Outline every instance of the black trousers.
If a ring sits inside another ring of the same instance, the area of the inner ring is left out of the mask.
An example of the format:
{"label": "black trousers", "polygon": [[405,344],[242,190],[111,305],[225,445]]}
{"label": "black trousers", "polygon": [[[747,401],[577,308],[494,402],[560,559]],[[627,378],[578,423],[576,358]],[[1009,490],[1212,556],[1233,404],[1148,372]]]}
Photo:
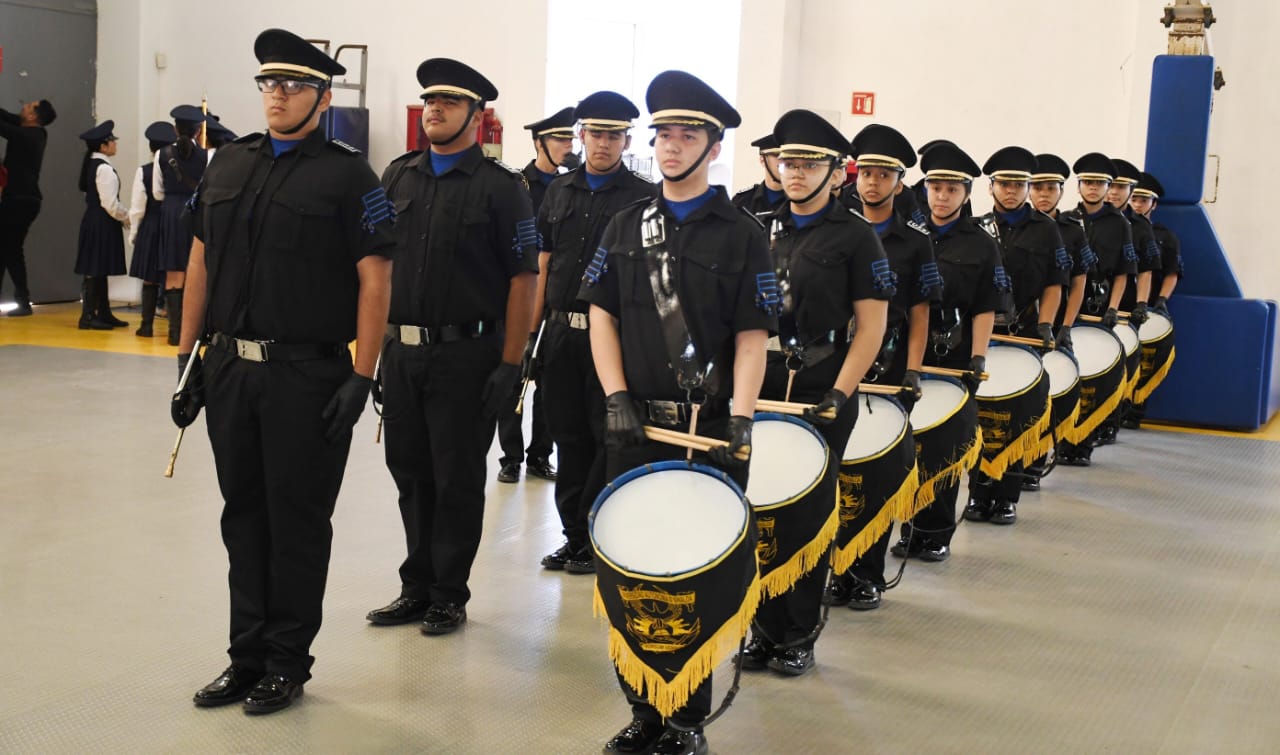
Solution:
{"label": "black trousers", "polygon": [[[861,556],[852,564],[846,573],[862,582],[869,583],[883,589],[886,583],[885,572],[885,564],[892,534],[892,526]],[[904,340],[894,352],[893,357],[884,374],[875,381],[883,385],[901,385],[905,377],[907,362],[907,346]],[[899,326],[904,331],[909,327],[905,323]]]}
{"label": "black trousers", "polygon": [[504,465],[510,463],[520,464],[524,459],[535,460],[547,460],[552,451],[552,437],[549,431],[543,396],[543,377],[538,377],[534,383],[532,394],[525,405],[531,413],[531,437],[527,452],[523,446],[523,435],[522,428],[523,416],[512,411],[503,413],[499,418],[497,424],[497,436],[502,452],[500,463]]}
{"label": "black trousers", "polygon": [[[606,452],[606,478],[611,481],[627,470],[657,461],[685,459],[686,450],[672,446],[648,441],[638,446],[623,448],[609,448]],[[684,706],[674,711],[670,719],[683,726],[696,727],[711,713],[712,693],[712,674],[696,689]],[[618,675],[618,681],[632,708],[633,717],[656,723],[662,723],[662,715]],[[727,416],[714,419],[699,419],[698,434],[723,439],[727,437]],[[746,489],[748,478],[748,466],[724,468],[724,470],[742,489]],[[694,452],[693,460],[698,463],[715,466],[705,454]],[[689,429],[687,423],[673,428],[686,433]]]}
{"label": "black trousers", "polygon": [[1010,465],[1001,479],[995,481],[976,467],[970,474],[969,493],[971,498],[979,502],[1008,501],[1016,503],[1020,500],[1021,487],[1024,477],[1025,467],[1023,463],[1019,461]]}
{"label": "black trousers", "polygon": [[322,412],[334,393],[353,371],[350,356],[301,361],[256,363],[242,360],[223,349],[209,348],[205,359],[206,421],[224,505],[221,520],[222,537],[228,553],[231,613],[229,654],[233,663],[306,681],[314,660],[308,650],[320,627],[332,536],[331,518],[342,481],[351,441],[350,433],[332,443],[325,440]]}
{"label": "black trousers", "polygon": [[30,295],[24,250],[25,239],[31,226],[38,215],[41,207],[40,199],[19,198],[0,199],[0,288],[2,288],[4,276],[6,271],[13,280],[15,289],[14,298],[20,304],[30,303]]}
{"label": "black trousers", "polygon": [[383,411],[386,462],[397,487],[408,553],[399,570],[402,597],[465,604],[470,596],[467,581],[481,538],[485,498],[486,457],[494,432],[495,420],[481,417],[483,387],[501,359],[503,341],[495,336],[434,345],[406,346],[394,340],[387,344],[382,357]]}
{"label": "black trousers", "polygon": [[901,531],[902,537],[912,537],[914,532],[914,542],[920,542],[921,537],[942,545],[949,545],[956,529],[956,505],[960,484],[958,480],[945,486],[938,486],[935,490],[935,501],[918,513],[912,522],[903,522]]}
{"label": "black trousers", "polygon": [[588,331],[574,329],[563,323],[549,321],[544,332],[542,381],[545,385],[548,426],[557,448],[558,467],[555,488],[555,501],[566,539],[572,548],[579,549],[588,544],[587,522],[590,509],[605,483],[604,424],[604,396],[592,360]]}

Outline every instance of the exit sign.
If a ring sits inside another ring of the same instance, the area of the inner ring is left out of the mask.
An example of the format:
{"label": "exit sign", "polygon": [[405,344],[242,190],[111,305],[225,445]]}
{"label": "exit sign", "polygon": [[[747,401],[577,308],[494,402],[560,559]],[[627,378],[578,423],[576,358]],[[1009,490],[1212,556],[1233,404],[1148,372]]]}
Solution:
{"label": "exit sign", "polygon": [[853,92],[851,113],[854,115],[873,115],[875,108],[875,94],[871,92]]}

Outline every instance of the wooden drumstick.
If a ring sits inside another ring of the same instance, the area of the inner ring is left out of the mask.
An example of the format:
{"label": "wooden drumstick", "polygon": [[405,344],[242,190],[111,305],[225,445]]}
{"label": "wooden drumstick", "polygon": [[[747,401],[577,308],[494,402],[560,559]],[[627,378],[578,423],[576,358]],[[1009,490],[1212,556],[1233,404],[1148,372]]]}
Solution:
{"label": "wooden drumstick", "polygon": [[[651,426],[645,426],[644,431],[647,438],[660,442],[688,449],[692,451],[706,452],[715,447],[729,446],[728,442],[713,438]],[[750,454],[750,447],[745,447],[734,453],[735,457],[743,461],[749,460]]]}
{"label": "wooden drumstick", "polygon": [[178,454],[185,430],[185,428],[180,428],[173,448],[171,452],[167,466],[164,473],[164,478],[172,478],[174,471]]}
{"label": "wooden drumstick", "polygon": [[[1098,323],[1102,322],[1103,317],[1092,315],[1080,314],[1077,319],[1086,322]],[[1118,312],[1118,317],[1122,319],[1128,319],[1132,313],[1128,312]]]}
{"label": "wooden drumstick", "polygon": [[[973,374],[970,370],[924,366],[918,371],[927,374],[932,374],[960,378],[969,376]],[[978,379],[984,381],[989,378],[989,373],[983,372],[977,375]]]}
{"label": "wooden drumstick", "polygon": [[990,338],[992,341],[1024,345],[1034,347],[1043,347],[1045,343],[1040,339],[1029,338],[997,334],[992,334]]}

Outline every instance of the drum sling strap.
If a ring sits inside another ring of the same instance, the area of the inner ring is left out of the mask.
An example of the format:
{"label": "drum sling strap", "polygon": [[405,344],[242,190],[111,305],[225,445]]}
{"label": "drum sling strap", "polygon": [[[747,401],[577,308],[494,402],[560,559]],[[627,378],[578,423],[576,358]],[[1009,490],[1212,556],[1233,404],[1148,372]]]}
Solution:
{"label": "drum sling strap", "polygon": [[791,385],[795,375],[802,369],[816,365],[834,354],[838,344],[848,340],[847,336],[853,329],[852,319],[845,331],[830,330],[815,338],[806,339],[801,336],[796,321],[789,272],[790,255],[779,256],[778,242],[789,234],[779,219],[774,219],[770,226],[770,249],[777,277],[780,301],[778,340],[788,368],[788,381],[784,396],[784,401],[790,401]]}

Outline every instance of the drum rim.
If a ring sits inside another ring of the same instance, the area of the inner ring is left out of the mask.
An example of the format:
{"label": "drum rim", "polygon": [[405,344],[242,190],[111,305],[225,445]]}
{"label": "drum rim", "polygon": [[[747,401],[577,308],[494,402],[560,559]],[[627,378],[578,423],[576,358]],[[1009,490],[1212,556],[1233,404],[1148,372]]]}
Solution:
{"label": "drum rim", "polygon": [[955,407],[947,414],[928,426],[917,428],[913,427],[912,433],[913,437],[943,425],[964,409],[968,402],[973,399],[973,395],[959,379],[941,375],[921,375],[921,381],[933,381],[949,383],[960,389],[967,398]]}
{"label": "drum rim", "polygon": [[1132,353],[1128,350],[1128,346],[1122,337],[1113,329],[1112,331],[1120,341],[1126,357],[1130,357],[1134,353],[1140,351],[1141,345],[1141,340],[1138,326],[1133,326],[1133,323],[1127,320],[1119,320],[1116,327],[1126,326],[1128,331],[1134,334],[1136,340],[1136,344]]}
{"label": "drum rim", "polygon": [[[902,428],[899,433],[891,443],[879,451],[870,455],[849,459],[844,458],[842,453],[840,464],[842,468],[847,464],[854,465],[876,460],[894,451],[907,436],[914,434],[910,419],[910,413],[897,401],[890,397],[871,394],[865,394],[866,398],[882,399],[897,407],[903,412],[904,420]],[[854,399],[862,398],[863,394],[855,392]]]}
{"label": "drum rim", "polygon": [[[588,537],[597,556],[616,572],[630,578],[639,578],[666,583],[682,580],[699,575],[717,567],[733,554],[737,552],[755,524],[751,508],[741,487],[724,471],[711,466],[684,460],[667,460],[646,464],[627,470],[605,485],[593,503],[588,519]],[[627,482],[654,473],[668,470],[680,470],[698,472],[718,479],[727,484],[736,495],[745,512],[743,524],[732,543],[710,561],[692,569],[680,572],[653,573],[638,571],[621,566],[611,559],[598,546],[594,531],[594,521],[601,505]]]}
{"label": "drum rim", "polygon": [[795,503],[811,493],[825,478],[830,468],[831,453],[828,442],[811,424],[793,416],[774,412],[756,412],[753,416],[753,423],[760,420],[769,421],[782,421],[799,426],[806,430],[820,442],[824,451],[824,458],[821,473],[801,492],[783,501],[759,505],[752,503],[744,490],[743,496],[751,510],[757,512],[771,511]]}
{"label": "drum rim", "polygon": [[1141,327],[1138,328],[1140,341],[1140,345],[1152,345],[1157,344],[1174,335],[1174,325],[1172,319],[1158,312],[1153,311],[1149,313],[1149,319],[1154,320],[1158,319],[1166,321],[1169,326],[1168,330],[1159,336],[1149,340],[1145,340],[1141,339]]}
{"label": "drum rim", "polygon": [[986,403],[1004,401],[1021,396],[1037,387],[1046,376],[1042,358],[1030,347],[1019,344],[993,342],[988,344],[988,355],[991,349],[1014,349],[1028,352],[1035,357],[1040,366],[1040,372],[1037,378],[1030,384],[1015,392],[991,396],[980,396],[976,391],[972,395],[977,401]]}
{"label": "drum rim", "polygon": [[[1123,364],[1128,356],[1125,350],[1123,342],[1119,338],[1112,330],[1099,324],[1087,323],[1077,323],[1071,328],[1087,328],[1101,331],[1110,335],[1119,346],[1119,355],[1104,369],[1096,373],[1092,373],[1087,376],[1082,373],[1080,377],[1081,380],[1097,378],[1108,374],[1119,364]],[[1079,361],[1077,357],[1077,366],[1079,366]],[[1074,358],[1074,347],[1072,354]]]}
{"label": "drum rim", "polygon": [[1043,366],[1043,362],[1044,358],[1052,354],[1058,354],[1069,359],[1076,369],[1076,375],[1070,386],[1066,389],[1056,394],[1050,392],[1050,398],[1055,399],[1063,397],[1078,387],[1082,379],[1080,373],[1079,362],[1072,352],[1057,349],[1047,352],[1042,358],[1042,367],[1047,378],[1049,374],[1048,368]]}

